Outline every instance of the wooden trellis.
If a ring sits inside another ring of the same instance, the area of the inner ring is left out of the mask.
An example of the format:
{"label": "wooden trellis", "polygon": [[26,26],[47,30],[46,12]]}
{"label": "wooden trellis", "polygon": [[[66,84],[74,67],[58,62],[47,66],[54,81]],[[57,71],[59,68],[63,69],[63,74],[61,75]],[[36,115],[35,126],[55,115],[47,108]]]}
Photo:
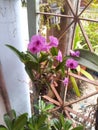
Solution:
{"label": "wooden trellis", "polygon": [[[79,25],[81,31],[87,44],[90,51],[93,52],[94,52],[92,46],[92,44],[91,44],[87,34],[86,33],[86,32],[81,21],[87,21],[94,22],[98,22],[98,20],[87,18],[85,18],[81,17],[84,12],[89,6],[93,1],[94,0],[90,0],[88,3],[80,13],[79,12],[79,4],[80,0],[77,0],[77,2],[76,11],[74,11],[71,1],[72,0],[67,0],[65,1],[69,8],[71,12],[71,15],[66,15],[58,14],[47,12],[36,12],[37,16],[38,14],[41,15],[46,15],[60,17],[68,18],[72,20],[70,24],[66,27],[62,33],[63,34],[60,34],[58,39],[60,40],[65,34],[70,27],[73,26],[73,30],[71,44],[71,48],[69,49],[72,49],[73,42],[74,40],[75,30],[77,25]],[[92,96],[96,94],[98,94],[98,91],[92,92],[94,93],[89,94],[86,96],[82,97],[79,99],[75,100],[71,102],[67,102],[62,99],[58,93],[54,85],[52,84],[51,83],[51,88],[57,99],[58,100],[53,99],[46,95],[43,96],[43,98],[56,105],[57,107],[51,111],[55,111],[59,109],[63,109],[61,110],[65,112],[65,113],[69,119],[72,119],[69,113],[70,112],[78,116],[78,117],[82,117],[85,121],[87,121],[91,123],[94,122],[90,118],[80,114],[81,113],[78,113],[69,107],[69,105],[73,104],[80,101]],[[72,73],[68,73],[69,75],[87,82],[91,84],[97,85],[98,87],[98,82],[89,80],[89,79],[77,75]],[[67,91],[66,88],[65,91]]]}
{"label": "wooden trellis", "polygon": [[[31,23],[29,24],[33,24],[33,22],[36,22],[36,18],[35,20],[34,17],[40,15],[52,16],[59,17],[63,17],[71,20],[71,21],[63,30],[62,35],[61,33],[58,37],[59,40],[62,39],[62,38],[67,32],[70,28],[71,27],[73,26],[73,28],[70,46],[69,50],[72,49],[73,45],[73,44],[75,33],[76,26],[79,25],[81,31],[83,35],[88,47],[91,52],[95,52],[94,51],[92,47],[92,45],[84,28],[82,22],[83,21],[95,22],[98,23],[98,20],[87,18],[83,18],[82,15],[93,1],[94,0],[90,0],[86,6],[85,6],[81,12],[79,12],[79,2],[82,0],[77,0],[76,11],[74,11],[73,6],[71,2],[71,0],[65,0],[66,4],[69,7],[71,14],[72,15],[58,14],[47,12],[39,12],[39,11],[35,9],[34,10],[34,5],[37,5],[34,2],[36,1],[29,0],[27,1],[27,5],[29,12],[28,10],[28,14],[30,14],[30,8],[29,10],[30,5],[33,5],[31,9],[33,9],[33,14],[31,13],[33,15],[29,16],[31,18],[32,17]],[[68,106],[70,105],[85,99],[92,96],[96,94],[98,94],[98,91],[92,92],[94,93],[89,94],[86,96],[82,97],[79,99],[75,100],[71,102],[67,102],[66,100],[62,99],[58,92],[57,91],[54,85],[52,84],[51,83],[51,88],[57,99],[56,101],[54,98],[50,98],[50,97],[46,95],[42,96],[45,99],[52,103],[56,106],[52,111],[57,111],[58,109],[62,110],[66,114],[69,119],[72,119],[69,113],[71,112],[72,113],[78,116],[78,117],[82,117],[85,121],[87,121],[91,123],[94,121],[88,117],[86,117],[83,115],[82,115],[71,108]],[[98,82],[94,81],[92,81],[86,78],[69,72],[68,75],[71,76],[75,77],[76,79],[80,79],[94,85],[98,86]],[[36,29],[35,27],[36,23],[33,27],[35,28],[30,28],[33,26],[28,27],[31,29],[28,30],[32,29],[31,33],[30,34],[29,33],[30,39],[32,35],[36,33]],[[65,94],[67,93],[67,89],[65,89]],[[36,13],[34,13],[35,11],[36,10]],[[38,34],[38,29],[37,32]],[[65,96],[66,98],[66,95]]]}
{"label": "wooden trellis", "polygon": [[89,6],[93,1],[94,0],[90,0],[90,2],[88,2],[88,3],[80,13],[79,12],[79,7],[78,9],[79,5],[79,1],[81,0],[77,0],[76,13],[73,8],[70,0],[67,0],[65,1],[66,3],[69,7],[72,14],[73,15],[65,15],[52,13],[44,12],[36,12],[36,14],[45,15],[47,15],[59,17],[63,17],[67,18],[72,19],[72,22],[65,28],[63,32],[59,37],[58,39],[60,40],[69,28],[74,24],[73,32],[72,39],[72,43],[70,44],[73,44],[74,37],[75,33],[75,31],[77,24],[78,24],[84,37],[87,44],[90,50],[93,52],[93,50],[92,46],[88,37],[81,21],[87,21],[94,22],[98,22],[98,20],[87,18],[85,18],[81,17],[84,12]]}

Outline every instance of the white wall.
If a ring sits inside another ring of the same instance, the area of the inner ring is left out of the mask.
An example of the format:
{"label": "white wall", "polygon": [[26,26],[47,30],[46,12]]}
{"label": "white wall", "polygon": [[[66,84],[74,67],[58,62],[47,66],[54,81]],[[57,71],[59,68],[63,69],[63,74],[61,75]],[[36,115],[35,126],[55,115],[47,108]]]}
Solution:
{"label": "white wall", "polygon": [[[19,114],[25,112],[31,113],[30,102],[29,92],[28,77],[24,69],[24,66],[13,52],[6,47],[5,44],[10,44],[18,48],[19,50],[24,51],[25,45],[24,40],[25,34],[28,32],[24,32],[23,27],[22,21],[23,21],[21,14],[22,14],[21,0],[0,0],[0,59],[3,69],[4,76],[6,84],[9,97],[11,104],[12,109],[14,109],[18,112],[16,113]],[[25,30],[25,25],[24,28]],[[1,104],[0,107],[1,109]]]}

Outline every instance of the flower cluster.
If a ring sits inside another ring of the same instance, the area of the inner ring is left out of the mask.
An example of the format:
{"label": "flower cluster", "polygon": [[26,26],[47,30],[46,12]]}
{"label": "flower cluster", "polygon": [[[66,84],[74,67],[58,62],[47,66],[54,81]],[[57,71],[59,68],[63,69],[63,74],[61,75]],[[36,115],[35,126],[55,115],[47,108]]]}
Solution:
{"label": "flower cluster", "polygon": [[[35,86],[38,93],[37,95],[48,93],[47,92],[51,86],[52,85],[58,89],[60,85],[66,86],[66,88],[71,83],[77,96],[80,96],[80,94],[77,83],[75,79],[76,78],[70,75],[69,77],[69,71],[74,73],[77,74],[81,73],[91,80],[92,79],[93,79],[91,75],[81,69],[81,65],[85,66],[97,72],[98,70],[98,64],[95,62],[98,60],[98,56],[91,52],[87,50],[77,49],[79,50],[74,51],[70,50],[70,56],[62,56],[62,52],[58,49],[59,42],[57,38],[53,36],[50,36],[49,38],[49,42],[47,42],[46,38],[40,35],[36,35],[32,36],[31,40],[28,45],[27,50],[26,52],[20,52],[19,50],[14,47],[10,45],[5,45],[15,52],[21,61],[22,62],[24,63],[26,72],[32,81],[34,86]],[[78,64],[80,64],[80,67],[78,67]],[[62,85],[61,84],[62,82]]]}
{"label": "flower cluster", "polygon": [[45,38],[40,35],[35,35],[33,36],[32,37],[30,43],[28,45],[28,49],[31,53],[35,54],[42,51],[47,51],[51,48],[53,47],[57,47],[58,46],[58,42],[57,38],[56,38],[52,36],[49,37],[50,42],[48,43],[47,43]]}
{"label": "flower cluster", "polygon": [[[76,69],[77,65],[78,67],[78,62],[71,58],[66,60],[65,63],[66,62],[63,66],[60,63],[64,62],[64,60],[62,56],[62,52],[61,51],[57,49],[59,43],[57,38],[53,36],[50,36],[49,39],[50,40],[47,44],[46,38],[40,35],[35,35],[33,36],[32,37],[30,43],[28,45],[28,51],[30,51],[34,56],[34,54],[38,54],[38,57],[42,57],[44,56],[45,59],[45,54],[47,54],[46,57],[46,59],[41,62],[40,61],[40,66],[39,70],[40,70],[38,73],[34,71],[32,71],[35,75],[33,76],[38,78],[34,81],[36,81],[39,77],[40,81],[39,83],[41,84],[41,83],[44,79],[44,81],[43,85],[47,80],[47,82],[49,81],[50,83],[50,79],[52,79],[54,83],[55,81],[57,85],[58,75],[60,79],[60,72],[61,70],[62,72],[62,68],[67,68],[65,67],[72,69]],[[62,77],[64,80],[61,79],[58,81],[62,81],[64,85],[64,86],[68,85],[68,81],[69,81],[67,77],[66,76],[64,77],[64,76]],[[80,54],[79,51],[74,52],[74,51],[71,50],[70,53],[71,56],[74,56],[79,57]],[[54,54],[52,53],[55,53],[51,50],[54,48],[56,48],[56,52],[58,53]],[[58,62],[58,63],[56,66],[54,62],[57,60]],[[61,66],[57,72],[57,69],[60,65],[61,65]],[[40,54],[42,54],[42,53],[43,51],[43,55]]]}

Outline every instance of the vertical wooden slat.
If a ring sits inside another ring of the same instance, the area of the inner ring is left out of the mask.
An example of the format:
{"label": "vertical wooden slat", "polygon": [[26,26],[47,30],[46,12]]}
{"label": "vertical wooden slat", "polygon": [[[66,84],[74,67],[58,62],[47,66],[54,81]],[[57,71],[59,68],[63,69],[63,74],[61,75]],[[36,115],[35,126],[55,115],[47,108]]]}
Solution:
{"label": "vertical wooden slat", "polygon": [[2,96],[4,103],[6,111],[8,114],[11,110],[11,107],[8,95],[6,88],[6,85],[4,79],[2,68],[1,61],[0,63],[0,92]]}

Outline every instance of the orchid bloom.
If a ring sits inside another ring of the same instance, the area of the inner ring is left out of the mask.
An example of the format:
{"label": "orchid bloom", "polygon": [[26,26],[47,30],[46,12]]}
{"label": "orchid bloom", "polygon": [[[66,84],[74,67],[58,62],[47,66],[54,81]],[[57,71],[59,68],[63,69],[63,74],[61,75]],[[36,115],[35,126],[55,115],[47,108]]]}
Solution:
{"label": "orchid bloom", "polygon": [[57,38],[53,36],[50,36],[49,39],[50,41],[49,46],[52,47],[57,47],[59,43]]}
{"label": "orchid bloom", "polygon": [[32,53],[34,54],[38,52],[43,51],[41,50],[45,47],[46,43],[46,40],[43,36],[39,35],[35,35],[33,36],[32,37],[30,43],[28,45],[28,50]]}
{"label": "orchid bloom", "polygon": [[63,81],[64,86],[68,85],[69,80],[66,76],[65,79]]}
{"label": "orchid bloom", "polygon": [[67,59],[66,63],[66,67],[70,68],[71,69],[76,69],[77,65],[78,67],[78,62],[76,60],[69,58],[71,59]]}
{"label": "orchid bloom", "polygon": [[31,53],[35,54],[41,51],[47,51],[51,48],[53,47],[57,47],[58,45],[58,39],[56,37],[52,36],[49,37],[50,41],[49,45],[46,41],[45,37],[44,37],[40,35],[33,35],[31,39],[31,40],[28,45],[28,49]]}
{"label": "orchid bloom", "polygon": [[62,54],[60,50],[58,52],[58,56],[57,54],[56,59],[60,62],[62,62]]}
{"label": "orchid bloom", "polygon": [[80,55],[80,51],[76,51],[70,50],[70,55],[72,56],[79,57]]}

